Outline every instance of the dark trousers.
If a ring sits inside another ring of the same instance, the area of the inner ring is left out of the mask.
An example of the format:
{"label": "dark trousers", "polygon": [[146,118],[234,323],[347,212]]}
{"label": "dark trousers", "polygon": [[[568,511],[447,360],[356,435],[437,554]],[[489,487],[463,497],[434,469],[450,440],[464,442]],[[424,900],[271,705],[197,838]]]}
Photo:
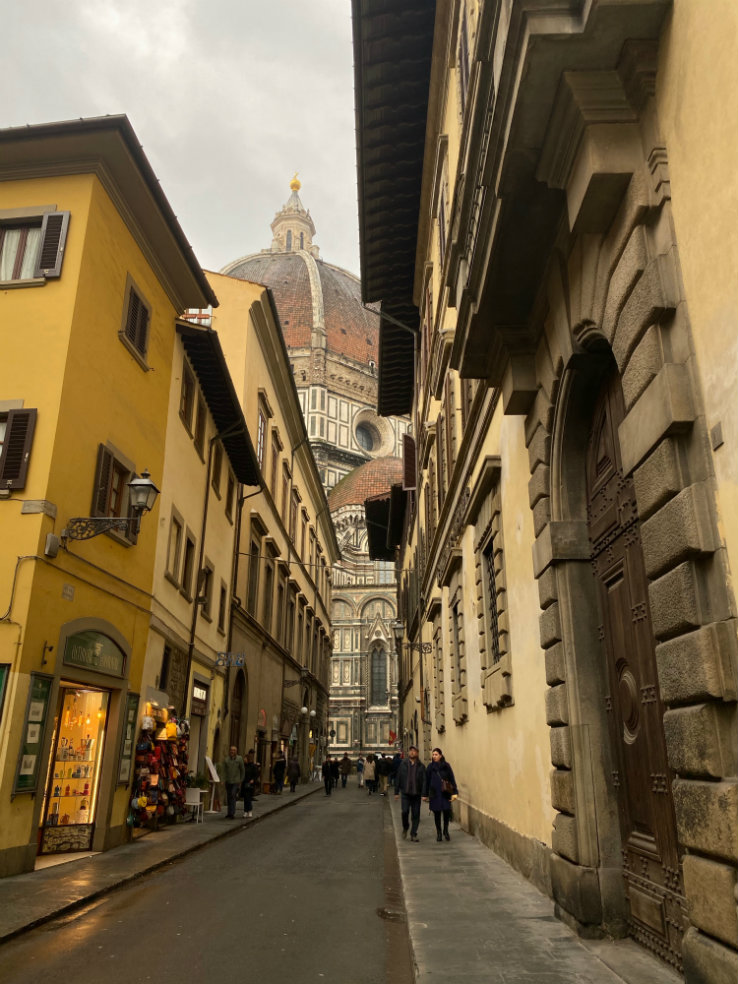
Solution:
{"label": "dark trousers", "polygon": [[325,791],[326,795],[331,795],[331,791],[333,783],[332,776],[325,776],[324,781]]}
{"label": "dark trousers", "polygon": [[244,782],[242,788],[242,792],[244,803],[244,812],[251,812],[253,805],[253,798],[254,788],[253,783],[248,782]]}
{"label": "dark trousers", "polygon": [[227,813],[228,817],[235,817],[237,795],[240,787],[240,783],[233,783],[225,782],[227,801]]}
{"label": "dark trousers", "polygon": [[[406,830],[410,827],[411,836],[416,836],[420,820],[421,794],[409,794],[401,792],[401,812],[403,829]],[[413,822],[410,826],[410,818]]]}
{"label": "dark trousers", "polygon": [[342,774],[341,776],[341,780],[342,788],[346,788],[348,775],[346,774]]}
{"label": "dark trousers", "polygon": [[443,818],[443,832],[446,833],[448,832],[449,823],[452,817],[452,811],[450,810],[437,811],[433,811],[434,819],[437,833],[441,834],[442,830],[441,823]]}

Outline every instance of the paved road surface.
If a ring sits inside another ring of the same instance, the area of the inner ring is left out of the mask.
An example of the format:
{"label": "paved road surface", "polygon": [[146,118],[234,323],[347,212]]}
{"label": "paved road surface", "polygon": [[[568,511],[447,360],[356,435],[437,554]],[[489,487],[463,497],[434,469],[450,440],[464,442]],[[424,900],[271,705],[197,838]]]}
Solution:
{"label": "paved road surface", "polygon": [[172,865],[108,895],[66,919],[56,920],[0,948],[0,983],[27,984],[83,982],[87,984],[116,984],[249,981],[272,984],[293,980],[308,984],[411,984],[409,949],[401,902],[394,843],[382,797],[369,797],[352,786],[328,797],[318,792],[263,822],[237,832]]}

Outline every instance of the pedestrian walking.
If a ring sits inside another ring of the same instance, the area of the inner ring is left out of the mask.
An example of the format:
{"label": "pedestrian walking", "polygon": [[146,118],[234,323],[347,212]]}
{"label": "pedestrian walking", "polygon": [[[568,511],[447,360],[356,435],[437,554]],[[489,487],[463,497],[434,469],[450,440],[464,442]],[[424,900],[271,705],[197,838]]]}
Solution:
{"label": "pedestrian walking", "polygon": [[331,772],[332,784],[334,788],[338,788],[339,774],[340,776],[339,766],[339,762],[337,758],[333,758],[331,761]]}
{"label": "pedestrian walking", "polygon": [[356,769],[357,773],[358,781],[358,787],[363,789],[365,782],[364,772],[365,766],[365,761],[364,757],[360,754],[357,759]]}
{"label": "pedestrian walking", "polygon": [[225,783],[227,803],[227,812],[226,819],[235,819],[236,802],[238,793],[242,786],[245,773],[244,759],[238,754],[237,746],[230,746],[228,755],[219,767],[220,778]]}
{"label": "pedestrian walking", "polygon": [[321,771],[326,795],[330,797],[333,783],[332,772],[332,764],[330,755],[327,755],[325,760],[322,765]]}
{"label": "pedestrian walking", "polygon": [[294,756],[290,758],[290,759],[287,765],[287,770],[286,772],[287,780],[290,786],[290,792],[294,794],[298,782],[301,775],[301,771],[298,758]]}
{"label": "pedestrian walking", "polygon": [[286,769],[286,760],[283,753],[280,751],[272,766],[273,782],[272,792],[278,795],[282,793]]}
{"label": "pedestrian walking", "polygon": [[260,766],[255,760],[255,752],[251,748],[246,755],[244,766],[244,778],[242,786],[242,791],[244,803],[244,818],[251,818],[253,815],[253,800],[260,778]]}
{"label": "pedestrian walking", "polygon": [[376,760],[374,755],[371,752],[367,757],[364,766],[364,778],[368,791],[368,795],[372,795],[372,793],[376,791]]}
{"label": "pedestrian walking", "polygon": [[425,788],[425,766],[419,759],[419,750],[412,744],[408,750],[408,758],[401,761],[397,774],[395,798],[401,797],[401,809],[403,838],[407,837],[409,830],[411,841],[417,842],[421,802]]}
{"label": "pedestrian walking", "polygon": [[426,771],[424,794],[423,798],[429,802],[429,807],[434,816],[437,837],[437,841],[450,840],[449,825],[452,815],[452,797],[457,794],[457,787],[453,771],[449,763],[445,759],[440,748],[433,748],[432,753],[432,760]]}
{"label": "pedestrian walking", "polygon": [[386,796],[391,768],[391,760],[386,756],[380,754],[377,763],[377,776],[380,795]]}
{"label": "pedestrian walking", "polygon": [[352,764],[347,752],[344,754],[338,765],[341,781],[342,788],[346,788],[348,777],[352,769]]}

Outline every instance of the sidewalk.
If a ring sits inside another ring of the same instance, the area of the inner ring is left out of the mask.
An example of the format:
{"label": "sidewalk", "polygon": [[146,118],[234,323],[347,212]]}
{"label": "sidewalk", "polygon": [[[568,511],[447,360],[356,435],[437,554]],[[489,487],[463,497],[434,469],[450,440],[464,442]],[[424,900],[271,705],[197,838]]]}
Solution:
{"label": "sidewalk", "polygon": [[452,824],[450,842],[437,843],[433,820],[426,810],[422,810],[418,844],[402,839],[400,805],[394,798],[388,799],[395,834],[417,984],[443,980],[461,984],[661,984],[681,984],[683,978],[631,941],[582,941],[555,916],[553,902],[476,839]]}
{"label": "sidewalk", "polygon": [[299,786],[294,794],[287,791],[277,796],[262,794],[254,802],[254,816],[250,819],[225,820],[225,809],[218,814],[205,814],[203,823],[183,822],[152,832],[118,848],[89,857],[56,865],[32,872],[0,879],[0,943],[40,924],[56,918],[85,904],[115,888],[188,854],[211,842],[262,820],[272,813],[289,807],[304,797],[323,790],[322,783],[308,783]]}

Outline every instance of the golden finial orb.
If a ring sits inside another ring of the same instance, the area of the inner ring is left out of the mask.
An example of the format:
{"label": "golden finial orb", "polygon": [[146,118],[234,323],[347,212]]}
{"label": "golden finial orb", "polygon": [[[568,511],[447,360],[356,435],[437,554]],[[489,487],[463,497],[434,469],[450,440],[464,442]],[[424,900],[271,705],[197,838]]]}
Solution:
{"label": "golden finial orb", "polygon": [[298,179],[298,172],[295,172],[294,176],[290,183],[290,189],[293,191],[299,191],[301,187],[301,183]]}

